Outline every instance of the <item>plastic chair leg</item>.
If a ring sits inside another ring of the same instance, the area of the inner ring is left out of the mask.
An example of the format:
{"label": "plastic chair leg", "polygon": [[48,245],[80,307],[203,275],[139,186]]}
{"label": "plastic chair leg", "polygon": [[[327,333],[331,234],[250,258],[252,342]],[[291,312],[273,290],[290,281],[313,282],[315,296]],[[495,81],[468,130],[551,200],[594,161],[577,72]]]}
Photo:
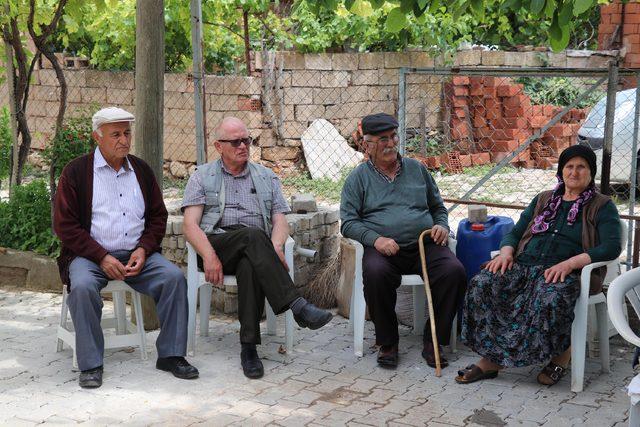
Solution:
{"label": "plastic chair leg", "polygon": [[135,313],[136,318],[137,330],[139,336],[140,342],[140,346],[141,356],[142,360],[147,360],[146,341],[146,336],[144,328],[143,312],[141,302],[141,298],[139,293],[132,291],[132,299],[133,309]]}
{"label": "plastic chair leg", "polygon": [[599,342],[599,349],[602,368],[602,372],[609,373],[610,371],[610,352],[609,345],[608,322],[607,306],[606,303],[599,303],[595,305],[597,319]]}
{"label": "plastic chair leg", "polygon": [[116,335],[122,335],[127,333],[126,316],[126,299],[124,291],[113,291],[112,294],[114,309],[114,316],[116,320]]}
{"label": "plastic chair leg", "polygon": [[366,302],[364,298],[363,287],[363,283],[359,281],[354,283],[354,286],[351,301],[351,316],[353,325],[354,345],[354,352],[357,357],[363,357],[364,337],[365,313],[366,309]]}
{"label": "plastic chair leg", "polygon": [[189,282],[188,287],[188,306],[189,310],[188,319],[188,345],[187,347],[189,355],[194,356],[195,354],[195,343],[196,335],[195,330],[197,301],[198,293],[198,288],[197,284]]}
{"label": "plastic chair leg", "polygon": [[[63,285],[63,298],[61,308],[61,312],[59,326],[66,329],[67,325],[68,310],[67,301],[68,294],[67,293],[66,286]],[[64,342],[62,339],[58,338],[57,341],[57,352],[61,352],[63,350]]]}
{"label": "plastic chair leg", "polygon": [[413,292],[413,333],[416,335],[423,335],[426,317],[425,311],[426,297],[425,291],[423,286],[413,286],[412,290]]}
{"label": "plastic chair leg", "polygon": [[269,303],[265,299],[265,304],[267,323],[267,334],[270,335],[276,335],[277,324],[276,323],[276,317],[274,312]]}
{"label": "plastic chair leg", "polygon": [[572,325],[571,346],[571,390],[576,393],[583,391],[586,350],[587,314],[587,306],[586,302],[582,303],[579,298],[575,308],[575,318]]}
{"label": "plastic chair leg", "polygon": [[456,353],[457,351],[457,313],[453,320],[452,325],[450,339],[450,345],[449,345],[451,353]]}
{"label": "plastic chair leg", "polygon": [[285,312],[285,337],[286,349],[288,352],[292,351],[293,347],[294,333],[295,329],[293,313],[290,309]]}
{"label": "plastic chair leg", "polygon": [[204,337],[209,336],[209,319],[213,287],[208,284],[203,284],[200,288],[200,330],[200,336]]}

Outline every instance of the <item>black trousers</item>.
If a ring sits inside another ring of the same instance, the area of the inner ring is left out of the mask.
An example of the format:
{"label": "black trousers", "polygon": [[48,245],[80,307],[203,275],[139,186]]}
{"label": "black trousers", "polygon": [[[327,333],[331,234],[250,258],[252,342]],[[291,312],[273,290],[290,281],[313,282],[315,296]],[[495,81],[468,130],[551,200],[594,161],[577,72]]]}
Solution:
{"label": "black trousers", "polygon": [[[397,295],[396,291],[401,282],[401,274],[422,274],[419,253],[416,245],[415,250],[401,250],[394,256],[385,256],[372,247],[365,247],[363,259],[363,277],[364,293],[370,315],[375,327],[377,345],[393,345],[399,342],[398,322],[395,310]],[[436,245],[431,239],[425,238],[425,247],[427,270],[432,296],[438,342],[442,345],[449,345],[452,323],[465,292],[467,279],[464,267],[448,247]],[[423,338],[425,342],[432,342],[431,329],[427,321]]]}
{"label": "black trousers", "polygon": [[[238,287],[238,315],[241,326],[240,331],[240,343],[260,344],[260,321],[263,314],[265,296],[276,315],[285,312],[293,301],[300,297],[289,275],[279,258],[268,235],[262,230],[258,228],[238,226],[229,228],[226,233],[208,235],[208,240],[212,245],[223,266],[224,274],[236,276]],[[203,261],[198,257],[199,265]]]}

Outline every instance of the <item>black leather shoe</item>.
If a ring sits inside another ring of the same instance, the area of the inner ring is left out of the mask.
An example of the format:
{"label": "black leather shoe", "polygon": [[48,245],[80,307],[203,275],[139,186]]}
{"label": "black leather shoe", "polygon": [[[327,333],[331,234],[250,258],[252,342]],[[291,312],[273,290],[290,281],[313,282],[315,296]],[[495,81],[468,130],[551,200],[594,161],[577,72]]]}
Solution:
{"label": "black leather shoe", "polygon": [[327,324],[332,319],[333,315],[331,312],[321,309],[310,303],[306,303],[298,314],[294,314],[294,318],[299,326],[308,328],[313,330],[318,329]]}
{"label": "black leather shoe", "polygon": [[102,385],[103,365],[89,370],[81,371],[79,378],[79,383],[80,387],[85,388],[97,388]]}
{"label": "black leather shoe", "polygon": [[241,363],[243,370],[245,376],[249,378],[254,379],[261,378],[264,374],[264,368],[255,348],[241,349]]}
{"label": "black leather shoe", "polygon": [[[433,367],[431,368],[436,368],[436,360],[434,347],[431,342],[425,342],[423,347],[422,356],[425,360],[428,366]],[[443,347],[439,346],[439,351],[441,368],[445,368],[449,366],[448,361],[443,355],[442,348]]]}
{"label": "black leather shoe", "polygon": [[381,346],[378,353],[377,358],[377,362],[380,367],[391,369],[395,369],[398,364],[399,354],[398,345],[391,345]]}
{"label": "black leather shoe", "polygon": [[184,357],[176,356],[171,356],[173,357],[158,358],[156,364],[157,369],[170,372],[176,377],[182,379],[193,379],[198,378],[199,372],[197,368],[188,363]]}

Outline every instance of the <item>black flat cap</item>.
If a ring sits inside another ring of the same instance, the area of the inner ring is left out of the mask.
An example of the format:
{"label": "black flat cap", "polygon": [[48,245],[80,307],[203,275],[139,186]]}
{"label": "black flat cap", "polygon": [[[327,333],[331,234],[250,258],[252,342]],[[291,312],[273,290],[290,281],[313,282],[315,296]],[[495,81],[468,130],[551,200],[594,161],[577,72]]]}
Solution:
{"label": "black flat cap", "polygon": [[375,113],[377,114],[366,115],[362,120],[362,131],[364,136],[368,134],[373,135],[392,129],[398,128],[399,124],[396,118],[386,113]]}

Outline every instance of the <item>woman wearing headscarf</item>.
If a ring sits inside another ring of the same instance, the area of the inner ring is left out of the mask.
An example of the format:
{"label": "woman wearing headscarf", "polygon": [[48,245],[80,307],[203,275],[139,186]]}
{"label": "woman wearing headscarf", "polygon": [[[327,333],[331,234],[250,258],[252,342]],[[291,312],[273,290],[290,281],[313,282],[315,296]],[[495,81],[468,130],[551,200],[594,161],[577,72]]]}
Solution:
{"label": "woman wearing headscarf", "polygon": [[[580,292],[580,270],[589,263],[616,259],[621,252],[621,232],[619,215],[616,207],[609,197],[598,193],[594,184],[597,166],[595,153],[588,147],[576,145],[563,150],[559,158],[557,177],[558,182],[554,190],[539,193],[524,211],[512,231],[503,238],[499,255],[491,260],[482,271],[472,278],[465,298],[462,335],[463,342],[483,358],[459,372],[455,380],[460,384],[496,377],[501,369],[548,363],[536,377],[541,384],[550,385],[556,384],[565,373],[570,360],[571,327],[574,316],[574,307]],[[603,271],[592,275],[590,290],[592,294],[602,290]]]}

